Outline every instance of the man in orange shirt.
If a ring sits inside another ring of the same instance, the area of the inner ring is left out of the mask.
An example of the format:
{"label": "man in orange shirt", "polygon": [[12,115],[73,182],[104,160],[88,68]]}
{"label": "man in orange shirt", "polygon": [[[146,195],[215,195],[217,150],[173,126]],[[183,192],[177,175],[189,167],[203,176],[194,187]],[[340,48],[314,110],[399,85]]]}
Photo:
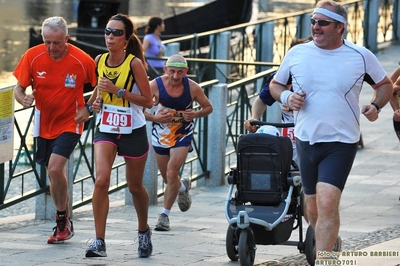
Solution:
{"label": "man in orange shirt", "polygon": [[[14,89],[15,99],[26,108],[35,103],[34,137],[37,137],[38,148],[36,152],[36,162],[46,167],[50,182],[50,194],[57,210],[56,219],[57,225],[54,229],[54,233],[49,237],[47,244],[62,243],[73,236],[74,232],[68,206],[68,182],[66,176],[66,163],[78,142],[82,133],[84,124],[89,118],[91,111],[90,103],[86,104],[83,95],[85,82],[95,86],[96,82],[95,62],[90,56],[78,48],[68,43],[68,30],[66,21],[61,17],[49,17],[42,23],[42,37],[44,43],[28,49],[13,72],[18,82]],[[25,89],[32,85],[32,94],[27,94]]]}

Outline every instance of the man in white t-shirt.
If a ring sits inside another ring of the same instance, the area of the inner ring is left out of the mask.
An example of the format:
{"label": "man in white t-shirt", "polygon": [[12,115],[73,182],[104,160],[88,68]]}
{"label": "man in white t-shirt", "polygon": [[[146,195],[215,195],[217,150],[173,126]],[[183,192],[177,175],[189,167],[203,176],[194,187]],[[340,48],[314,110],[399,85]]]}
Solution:
{"label": "man in white t-shirt", "polygon": [[[250,121],[258,120],[261,116],[266,110],[266,105],[270,106],[275,103],[275,99],[271,95],[269,87],[271,81],[276,73],[277,72],[273,72],[269,77],[265,83],[259,94],[253,103],[251,111],[251,118],[245,121],[244,124],[245,127],[248,131],[254,133],[259,129],[256,125],[251,125]],[[292,142],[293,148],[293,160],[292,165],[297,171],[297,155],[295,146],[294,127],[289,127],[285,128],[282,128],[280,133],[282,136],[286,136],[290,138]],[[293,110],[287,105],[279,103],[281,111],[281,119],[282,123],[294,123],[293,114]],[[308,41],[312,40],[310,35],[310,37],[306,39],[297,38],[293,40],[291,44],[289,49],[298,44]],[[287,85],[287,89],[291,91],[291,80],[288,80]]]}
{"label": "man in white t-shirt", "polygon": [[[294,110],[296,146],[298,159],[305,195],[305,203],[309,221],[315,232],[316,258],[316,265],[322,265],[321,259],[330,259],[337,256],[331,251],[340,251],[341,242],[338,234],[340,225],[339,210],[340,197],[351,169],[357,151],[360,134],[360,118],[359,95],[364,81],[370,84],[374,91],[371,102],[362,106],[361,113],[370,121],[375,121],[378,117],[379,111],[389,101],[393,89],[391,81],[373,53],[342,38],[347,22],[347,11],[343,6],[336,2],[329,0],[323,0],[318,2],[311,18],[311,29],[313,41],[297,45],[289,50],[270,85],[271,95],[277,100]],[[293,92],[287,90],[286,85],[289,78],[291,78]]]}

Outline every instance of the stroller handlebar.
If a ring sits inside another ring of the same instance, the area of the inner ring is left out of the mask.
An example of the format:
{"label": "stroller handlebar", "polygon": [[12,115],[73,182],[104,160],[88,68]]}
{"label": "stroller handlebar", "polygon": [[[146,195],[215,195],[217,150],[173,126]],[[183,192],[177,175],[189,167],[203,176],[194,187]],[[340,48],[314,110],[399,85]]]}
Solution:
{"label": "stroller handlebar", "polygon": [[294,123],[276,123],[264,121],[255,120],[251,120],[250,122],[249,120],[250,125],[259,125],[257,126],[267,125],[274,126],[278,128],[284,128],[293,127],[295,126]]}

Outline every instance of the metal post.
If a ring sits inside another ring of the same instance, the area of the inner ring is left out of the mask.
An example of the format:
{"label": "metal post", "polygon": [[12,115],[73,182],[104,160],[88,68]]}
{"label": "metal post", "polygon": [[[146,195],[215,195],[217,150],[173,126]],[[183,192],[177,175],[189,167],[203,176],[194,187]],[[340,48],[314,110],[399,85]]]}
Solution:
{"label": "metal post", "polygon": [[[228,60],[229,58],[231,43],[230,44],[231,38],[231,32],[222,32],[210,38],[217,38],[213,41],[215,41],[215,45],[211,46],[210,49],[213,50],[210,54],[212,59],[214,54],[216,59]],[[219,80],[221,83],[228,82],[227,78],[229,75],[231,66],[227,64],[216,64],[215,74],[215,78]],[[211,40],[210,43],[214,43]]]}
{"label": "metal post", "polygon": [[[69,217],[73,218],[73,192],[74,172],[74,152],[72,152],[68,161],[67,160],[66,169],[66,174],[68,185],[69,198],[68,205],[70,211],[69,216]],[[53,216],[52,215],[51,219],[54,219],[54,213]]]}
{"label": "metal post", "polygon": [[[54,216],[56,212],[56,209],[52,201],[52,199],[49,190],[48,192],[38,195],[36,198],[35,218],[41,220],[54,220]],[[42,181],[46,186],[50,186],[50,182],[47,176],[47,172],[45,168],[43,166],[36,164],[36,168],[40,176]]]}
{"label": "metal post", "polygon": [[180,50],[180,44],[178,42],[174,42],[174,43],[167,44],[166,46],[166,50],[165,54],[166,56],[170,56],[175,54],[179,54]]}
{"label": "metal post", "polygon": [[[55,220],[56,209],[49,191],[45,193],[41,194],[36,197],[35,214],[35,219],[46,220]],[[74,157],[72,152],[70,159],[67,161],[66,168],[66,174],[68,183],[69,201],[70,217],[73,218],[72,204],[73,206],[73,159]],[[50,186],[50,181],[48,177],[47,178],[47,173],[46,168],[37,164],[36,168],[40,176],[42,181],[48,186]]]}
{"label": "metal post", "polygon": [[[264,62],[271,62],[273,61],[274,41],[274,27],[275,25],[273,21],[269,22],[267,22],[260,25],[260,33],[261,38],[257,39],[257,57],[259,61]],[[260,71],[264,71],[270,68],[271,67],[266,66],[262,66],[260,70]]]}
{"label": "metal post", "polygon": [[271,106],[267,106],[267,120],[268,122],[279,123],[281,122],[281,109],[278,102],[276,102]]}
{"label": "metal post", "polygon": [[[259,55],[258,57],[260,61],[269,62],[273,62],[274,40],[274,26],[275,26],[274,22],[267,22],[262,25],[261,33],[260,31],[261,37],[261,43],[257,44]],[[278,103],[271,106],[267,106],[266,110],[267,116],[267,121],[274,122],[280,122],[280,109]],[[264,84],[262,84],[263,80],[264,79],[260,79],[257,83],[258,88],[262,88]],[[268,69],[270,67],[262,67],[261,70],[263,71]],[[278,105],[278,107],[275,106]]]}
{"label": "metal post", "polygon": [[274,5],[273,0],[262,0],[264,1],[259,1],[259,6],[260,12],[274,12]]}
{"label": "metal post", "polygon": [[222,84],[220,83],[211,87],[209,91],[209,99],[213,107],[213,112],[208,117],[208,133],[207,140],[213,140],[212,145],[208,145],[207,152],[208,156],[207,167],[210,171],[210,178],[205,180],[206,186],[213,187],[223,185],[225,181],[225,153],[226,147],[225,140],[226,136],[227,96],[227,84]]}
{"label": "metal post", "polygon": [[[44,220],[48,220],[52,219],[53,221],[56,211],[56,209],[52,201],[51,194],[50,196],[50,191],[46,191],[48,192],[41,194],[36,197],[35,206],[35,219]],[[40,184],[36,184],[42,188],[48,186],[50,181],[47,177],[47,172],[45,167],[38,164],[36,164],[36,169],[40,177]],[[34,141],[33,150],[34,150],[34,154],[36,154],[37,148],[37,142],[35,137]]]}
{"label": "metal post", "polygon": [[[154,151],[151,145],[151,138],[152,122],[147,122],[146,129],[147,127],[147,133],[149,144],[149,151],[146,163],[144,175],[143,179],[143,183],[148,193],[149,197],[149,205],[157,205],[158,198],[157,194],[158,186],[157,182],[158,176],[158,170],[155,157]],[[125,188],[125,205],[133,205],[133,200],[129,188]]]}
{"label": "metal post", "polygon": [[308,38],[311,34],[311,23],[310,21],[312,14],[310,13],[306,14],[304,14],[297,17],[296,17],[298,28],[297,35],[296,33],[296,38]]}
{"label": "metal post", "polygon": [[5,175],[5,165],[6,164],[2,163],[0,165],[0,204],[4,204],[4,191]]}
{"label": "metal post", "polygon": [[151,124],[152,123],[148,122],[148,129],[149,135],[148,133],[149,139],[149,151],[148,158],[146,162],[146,166],[145,170],[144,181],[143,181],[149,195],[149,204],[152,205],[157,205],[158,197],[158,169],[155,157],[155,153],[154,150],[151,145]]}
{"label": "metal post", "polygon": [[400,1],[394,1],[393,6],[392,20],[393,22],[393,33],[394,35],[392,41],[399,41],[400,39]]}
{"label": "metal post", "polygon": [[364,24],[365,29],[364,32],[368,32],[368,35],[366,41],[365,47],[372,51],[374,53],[378,51],[377,39],[378,33],[379,12],[380,8],[380,1],[376,0],[372,0],[374,1],[364,1],[364,7],[367,7],[367,9],[364,16],[365,26]]}
{"label": "metal post", "polygon": [[[273,61],[274,41],[274,26],[275,26],[274,22],[267,22],[256,27],[260,27],[261,28],[256,30],[259,31],[261,38],[257,38],[256,42],[257,52],[257,60],[261,61],[262,62],[271,62]],[[257,82],[257,88],[261,89],[263,86],[264,79],[259,79]],[[261,66],[259,69],[260,72],[263,71],[270,69],[270,67],[268,66]]]}

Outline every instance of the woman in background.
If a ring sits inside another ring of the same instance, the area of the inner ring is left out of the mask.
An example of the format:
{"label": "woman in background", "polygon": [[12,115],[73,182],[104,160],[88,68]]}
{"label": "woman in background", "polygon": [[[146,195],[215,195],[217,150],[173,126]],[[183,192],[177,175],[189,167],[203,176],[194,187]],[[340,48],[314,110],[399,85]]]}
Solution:
{"label": "woman in background", "polygon": [[[143,41],[143,48],[145,53],[145,57],[160,57],[164,56],[166,47],[162,42],[160,37],[165,28],[165,26],[162,18],[154,16],[155,17],[151,17],[146,28],[145,35]],[[147,61],[149,65],[148,73],[150,81],[151,80],[160,75],[164,74],[164,60],[156,60],[148,59]]]}

